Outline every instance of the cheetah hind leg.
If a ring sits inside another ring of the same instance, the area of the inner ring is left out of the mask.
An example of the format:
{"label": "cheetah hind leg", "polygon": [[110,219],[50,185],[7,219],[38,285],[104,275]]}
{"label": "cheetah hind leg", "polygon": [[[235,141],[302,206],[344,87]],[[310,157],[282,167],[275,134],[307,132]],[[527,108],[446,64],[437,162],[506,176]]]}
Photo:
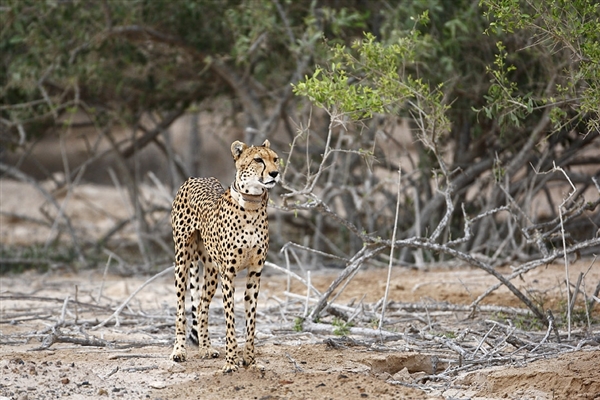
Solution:
{"label": "cheetah hind leg", "polygon": [[[186,360],[187,355],[185,346],[186,334],[185,296],[188,280],[188,276],[190,265],[190,261],[185,261],[175,266],[175,283],[177,290],[177,301],[176,324],[176,334],[175,343],[171,354],[170,359],[176,362],[182,362]],[[185,259],[181,254],[177,259]],[[177,237],[178,242],[182,240],[181,238]],[[192,251],[188,247],[185,251]]]}
{"label": "cheetah hind leg", "polygon": [[204,273],[202,287],[202,296],[200,297],[198,292],[199,286],[199,278],[200,267],[198,262],[197,268],[193,270],[191,275],[192,283],[195,283],[196,290],[191,290],[193,309],[193,316],[192,327],[190,337],[194,343],[199,345],[199,356],[204,359],[211,358],[219,358],[219,351],[212,347],[208,331],[208,312],[210,303],[216,291],[217,285],[217,269],[205,252],[203,244],[200,242],[198,255],[204,266]]}
{"label": "cheetah hind leg", "polygon": [[264,261],[259,263],[258,267],[250,268],[248,274],[245,295],[246,327],[246,342],[242,356],[242,360],[241,365],[254,371],[261,372],[261,373],[265,371],[265,367],[263,365],[256,363],[255,356],[255,348],[254,344],[256,327],[256,307],[258,295],[260,287],[261,267],[264,263]]}

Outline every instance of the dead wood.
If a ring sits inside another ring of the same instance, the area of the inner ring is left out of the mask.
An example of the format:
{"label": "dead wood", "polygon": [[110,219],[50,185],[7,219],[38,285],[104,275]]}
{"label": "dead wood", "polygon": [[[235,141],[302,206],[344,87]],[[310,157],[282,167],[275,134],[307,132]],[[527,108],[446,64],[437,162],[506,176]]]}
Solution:
{"label": "dead wood", "polygon": [[172,266],[158,273],[149,279],[132,293],[115,311],[112,315],[102,322],[94,327],[93,329],[97,329],[102,327],[106,325],[110,320],[115,319],[115,325],[118,326],[120,325],[119,316],[123,310],[134,297],[145,287],[153,281],[158,278],[169,273],[173,273],[174,267]]}

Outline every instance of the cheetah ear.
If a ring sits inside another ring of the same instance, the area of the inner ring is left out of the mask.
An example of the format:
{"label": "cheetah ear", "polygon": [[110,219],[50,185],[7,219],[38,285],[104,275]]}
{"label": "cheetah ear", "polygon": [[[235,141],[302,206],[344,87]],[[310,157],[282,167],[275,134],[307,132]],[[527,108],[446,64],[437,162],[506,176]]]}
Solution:
{"label": "cheetah ear", "polygon": [[231,148],[231,152],[234,160],[237,161],[240,156],[245,149],[247,149],[247,145],[245,143],[238,141],[236,141],[232,143]]}
{"label": "cheetah ear", "polygon": [[263,142],[262,146],[268,148],[270,148],[270,143],[268,139],[267,139]]}

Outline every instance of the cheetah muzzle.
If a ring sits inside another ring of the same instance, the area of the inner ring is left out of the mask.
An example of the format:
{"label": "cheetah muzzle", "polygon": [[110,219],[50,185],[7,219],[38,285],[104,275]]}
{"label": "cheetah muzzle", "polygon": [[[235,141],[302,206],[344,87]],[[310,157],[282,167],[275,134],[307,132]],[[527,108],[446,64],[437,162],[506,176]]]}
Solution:
{"label": "cheetah muzzle", "polygon": [[[226,327],[226,352],[223,372],[237,371],[239,365],[261,369],[254,360],[254,344],[257,300],[259,291],[261,274],[268,251],[269,243],[267,212],[268,190],[274,187],[280,178],[277,155],[271,148],[268,139],[260,146],[249,146],[237,140],[230,146],[236,169],[235,180],[227,190],[214,178],[190,178],[180,187],[173,202],[171,218],[175,248],[175,283],[177,294],[176,337],[171,359],[180,362],[186,359],[186,330],[185,297],[189,281],[193,315],[190,339],[198,344],[201,358],[216,358],[220,353],[212,347],[208,331],[208,315],[209,305],[216,291],[218,276],[221,280]],[[246,322],[246,343],[241,359],[237,356],[237,341],[235,331],[234,302],[234,279],[237,273],[244,269],[248,270],[244,299]],[[204,266],[203,280],[200,286],[200,260]]]}

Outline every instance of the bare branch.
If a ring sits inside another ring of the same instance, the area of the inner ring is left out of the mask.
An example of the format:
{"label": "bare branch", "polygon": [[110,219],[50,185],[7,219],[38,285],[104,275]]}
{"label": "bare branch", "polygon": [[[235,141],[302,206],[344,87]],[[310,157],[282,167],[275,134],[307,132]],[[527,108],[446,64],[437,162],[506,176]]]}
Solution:
{"label": "bare branch", "polygon": [[364,246],[350,261],[345,269],[330,285],[326,292],[325,291],[307,318],[315,322],[321,311],[326,307],[328,299],[336,288],[347,278],[353,274],[358,269],[362,266],[364,262],[384,250],[387,246]]}
{"label": "bare branch", "polygon": [[118,317],[121,312],[136,295],[146,286],[156,279],[162,276],[174,271],[174,265],[158,273],[149,279],[145,282],[132,293],[115,311],[111,316],[95,326],[91,329],[95,330],[106,325],[108,322],[114,318],[116,321],[116,326],[120,325]]}

